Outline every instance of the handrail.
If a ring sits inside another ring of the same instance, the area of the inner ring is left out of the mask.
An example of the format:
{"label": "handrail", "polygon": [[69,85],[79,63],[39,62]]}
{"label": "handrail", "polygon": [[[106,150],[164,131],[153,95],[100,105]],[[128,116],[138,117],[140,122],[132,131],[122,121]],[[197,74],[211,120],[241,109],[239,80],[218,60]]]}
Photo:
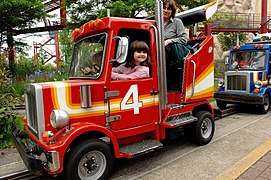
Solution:
{"label": "handrail", "polygon": [[195,61],[191,60],[192,63],[194,68],[193,67],[193,72],[192,85],[191,94],[189,98],[187,99],[191,99],[194,95],[194,89],[195,83],[196,69],[196,65]]}

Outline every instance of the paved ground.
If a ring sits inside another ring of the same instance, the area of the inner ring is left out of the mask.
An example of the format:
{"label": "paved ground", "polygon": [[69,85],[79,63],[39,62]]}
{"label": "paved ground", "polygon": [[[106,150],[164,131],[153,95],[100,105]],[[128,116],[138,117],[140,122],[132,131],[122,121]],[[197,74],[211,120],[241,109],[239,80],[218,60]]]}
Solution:
{"label": "paved ground", "polygon": [[219,180],[223,179],[227,179],[248,180],[270,180],[271,178],[271,139],[265,142],[265,143],[258,147],[246,156],[238,161],[232,167],[225,171],[215,178],[215,179]]}
{"label": "paved ground", "polygon": [[[269,121],[269,115],[263,116],[256,121],[260,123],[255,124],[255,119],[260,116],[249,115],[245,113],[243,114],[235,115],[230,123],[230,119],[226,121],[218,121],[217,124],[218,127],[226,122],[232,126],[237,127],[241,119],[237,119],[240,117],[247,120],[252,117],[251,123],[246,126],[251,128],[247,129],[238,129],[227,132],[220,128],[216,133],[216,137],[208,146],[202,147],[194,147],[196,146],[187,147],[187,152],[179,152],[184,149],[182,144],[172,145],[177,147],[168,147],[163,151],[163,155],[159,154],[156,159],[150,156],[146,161],[141,159],[128,162],[133,170],[133,163],[137,163],[136,167],[140,170],[140,166],[147,162],[150,163],[149,166],[155,165],[154,161],[157,166],[143,173],[143,179],[151,178],[156,169],[158,174],[164,172],[175,172],[170,170],[166,171],[162,168],[158,169],[159,163],[163,163],[167,162],[173,171],[176,167],[180,171],[179,165],[184,164],[183,161],[185,162],[192,161],[181,168],[189,167],[189,164],[193,163],[199,166],[198,162],[210,161],[217,162],[219,158],[225,156],[229,158],[235,158],[235,155],[240,151],[243,155],[231,164],[229,166],[225,166],[226,162],[221,162],[220,166],[217,165],[212,168],[204,167],[200,167],[204,173],[208,168],[208,171],[218,169],[216,171],[221,173],[210,178],[205,175],[205,179],[214,179],[221,180],[225,179],[252,180],[256,179],[263,180],[271,179],[271,134],[267,134],[266,132],[262,132],[264,128]],[[15,148],[6,150],[0,150],[0,180],[3,175],[18,171],[24,170],[25,166]],[[230,132],[238,132],[242,130],[241,135],[246,133],[256,137],[263,136],[264,133],[266,137],[262,142],[256,144],[257,138],[248,137],[251,139],[250,143],[254,145],[249,148],[245,147],[235,148],[237,143],[241,145],[242,142],[236,142],[235,144],[224,146],[216,151],[210,151],[215,147],[219,147],[219,143],[227,143],[231,142],[230,140],[240,141],[240,136],[236,133],[234,134]],[[120,171],[123,176],[117,176],[118,173],[113,174],[113,179],[120,179],[126,177],[129,179],[129,175],[134,173],[124,175],[127,172]],[[196,161],[191,158],[193,157],[196,151],[197,155],[204,158],[204,159]],[[232,151],[230,155],[226,153],[227,148]],[[229,133],[233,134],[227,139],[225,138]],[[215,157],[219,153],[223,154]],[[205,157],[206,153],[210,156]],[[126,170],[131,171],[130,167]],[[230,129],[227,126],[225,130]],[[256,128],[257,132],[252,128]],[[226,151],[221,153],[224,149]],[[117,168],[124,168],[121,166]],[[160,162],[157,161],[158,158]],[[185,179],[190,179],[189,177]]]}
{"label": "paved ground", "polygon": [[15,148],[10,149],[0,150],[0,160],[1,158],[0,165],[0,178],[1,180],[1,176],[12,173],[13,172],[20,171],[26,169],[26,168],[20,156]]}

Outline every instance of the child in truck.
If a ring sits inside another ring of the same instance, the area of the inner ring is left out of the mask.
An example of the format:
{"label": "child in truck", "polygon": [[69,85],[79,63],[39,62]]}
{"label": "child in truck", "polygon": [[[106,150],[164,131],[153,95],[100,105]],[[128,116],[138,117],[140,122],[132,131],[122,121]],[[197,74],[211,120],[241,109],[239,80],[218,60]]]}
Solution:
{"label": "child in truck", "polygon": [[88,65],[81,70],[82,72],[82,76],[86,75],[90,75],[90,74],[94,75],[98,75],[99,74],[96,74],[100,72],[101,64],[102,66],[102,61],[103,51],[98,51],[100,52],[96,52],[92,57],[89,63],[90,64],[92,64],[90,65],[92,66]]}
{"label": "child in truck", "polygon": [[151,61],[150,57],[149,48],[147,44],[143,41],[133,41],[130,46],[127,59],[125,64],[121,64],[121,65],[117,67],[112,69],[112,72],[111,79],[114,80],[134,79],[147,78],[150,76],[149,73],[150,72],[149,68],[151,65]]}

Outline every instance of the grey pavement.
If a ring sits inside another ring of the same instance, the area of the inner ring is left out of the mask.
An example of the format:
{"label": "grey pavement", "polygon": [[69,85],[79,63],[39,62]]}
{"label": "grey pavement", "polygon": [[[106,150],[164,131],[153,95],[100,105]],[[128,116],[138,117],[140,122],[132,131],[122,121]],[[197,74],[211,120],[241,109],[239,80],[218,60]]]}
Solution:
{"label": "grey pavement", "polygon": [[[234,164],[228,172],[225,171],[224,176],[219,176],[218,179],[227,179],[250,180],[256,180],[254,179],[263,180],[270,180],[271,178],[271,139],[267,141],[269,142],[257,148],[246,157],[240,159],[241,164],[237,162],[235,166]],[[20,156],[15,148],[0,150],[0,177],[12,173],[20,171],[27,169],[26,168]],[[234,173],[238,175],[234,176],[229,175]],[[215,103],[212,103],[213,106],[216,107]]]}
{"label": "grey pavement", "polygon": [[240,180],[270,180],[271,178],[271,151],[269,151],[251,166],[236,179]]}

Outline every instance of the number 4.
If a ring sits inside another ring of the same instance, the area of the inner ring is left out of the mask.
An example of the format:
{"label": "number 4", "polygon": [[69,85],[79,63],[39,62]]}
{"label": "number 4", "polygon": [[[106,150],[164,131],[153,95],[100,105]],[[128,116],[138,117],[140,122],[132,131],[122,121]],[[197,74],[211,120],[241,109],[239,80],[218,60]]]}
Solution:
{"label": "number 4", "polygon": [[[132,85],[126,94],[121,102],[121,110],[134,109],[134,114],[139,114],[139,108],[142,107],[142,102],[139,101],[138,92],[138,86],[136,85]],[[132,97],[132,102],[129,102],[130,97]]]}

